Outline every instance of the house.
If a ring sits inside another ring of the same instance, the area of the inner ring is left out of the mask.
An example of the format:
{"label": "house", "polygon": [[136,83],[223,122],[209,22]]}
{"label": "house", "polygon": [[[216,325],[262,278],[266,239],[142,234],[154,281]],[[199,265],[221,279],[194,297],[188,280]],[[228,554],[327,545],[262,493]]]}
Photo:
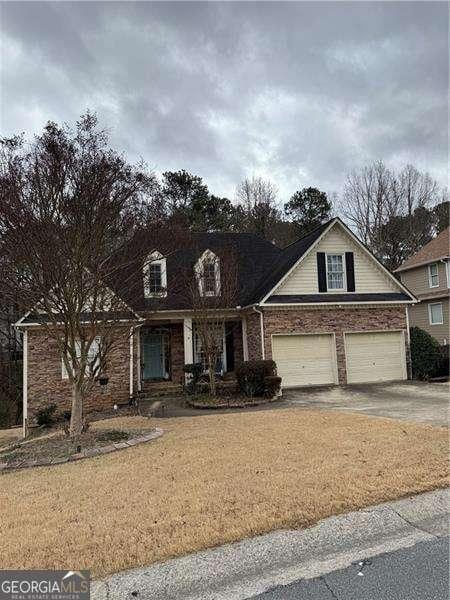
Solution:
{"label": "house", "polygon": [[447,228],[406,261],[396,270],[402,283],[406,286],[416,295],[420,302],[409,307],[409,315],[410,325],[418,327],[428,332],[442,344],[447,344],[449,340],[449,298],[450,264],[449,256],[450,252],[449,228]]}
{"label": "house", "polygon": [[[223,345],[220,368],[223,373],[232,372],[243,360],[274,359],[285,388],[301,386],[356,383],[407,379],[408,335],[407,307],[417,300],[368,250],[339,218],[334,218],[282,250],[256,235],[245,233],[192,233],[192,244],[166,256],[157,248],[149,248],[149,257],[140,270],[133,273],[136,283],[120,293],[124,301],[141,319],[131,336],[116,347],[108,365],[108,385],[98,387],[85,405],[88,410],[104,408],[125,401],[139,391],[166,386],[180,386],[184,379],[183,365],[202,360],[202,353],[188,296],[176,292],[183,272],[197,273],[201,296],[219,296],[221,281],[225,275],[224,249],[234,251],[237,263],[237,298],[232,306],[223,307],[225,323],[220,334]],[[69,407],[70,391],[57,349],[30,313],[16,324],[24,333],[24,414],[31,418],[41,404],[53,402]]]}

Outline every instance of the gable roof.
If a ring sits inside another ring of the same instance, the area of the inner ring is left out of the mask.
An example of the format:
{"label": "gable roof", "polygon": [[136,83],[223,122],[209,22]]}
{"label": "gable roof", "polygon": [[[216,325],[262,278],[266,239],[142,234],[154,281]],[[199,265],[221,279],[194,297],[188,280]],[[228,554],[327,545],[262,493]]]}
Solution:
{"label": "gable roof", "polygon": [[[150,298],[144,296],[143,262],[140,267],[135,260],[123,261],[123,265],[107,284],[125,304],[125,308],[130,310],[134,316],[143,315],[150,311],[173,311],[188,310],[192,308],[188,293],[186,293],[186,274],[194,274],[194,267],[200,257],[208,250],[217,255],[221,260],[230,250],[237,263],[237,289],[236,306],[249,306],[262,303],[313,303],[337,301],[342,302],[409,302],[416,299],[406,287],[394,277],[358,239],[340,219],[336,217],[317,227],[285,248],[280,248],[256,234],[249,233],[205,232],[190,232],[176,250],[170,251],[162,246],[158,249],[158,243],[149,235],[148,252],[161,251],[166,260],[167,292],[166,297]],[[339,224],[399,287],[399,293],[387,294],[365,295],[350,293],[339,299],[334,293],[332,299],[327,300],[327,294],[311,294],[296,296],[272,296],[280,284],[335,224]],[[21,321],[25,324],[36,317],[30,310]],[[133,241],[127,253],[133,253]],[[139,234],[146,236],[144,231]],[[123,314],[124,318],[131,316]]]}
{"label": "gable roof", "polygon": [[266,276],[262,278],[261,282],[256,286],[250,298],[248,303],[260,301],[273,289],[298,261],[315,243],[335,220],[335,218],[317,227],[306,235],[284,248],[277,260],[268,267]]}
{"label": "gable roof", "polygon": [[404,262],[401,266],[397,268],[395,272],[399,272],[423,265],[449,257],[450,236],[449,234],[450,228],[448,227],[412,256]]}
{"label": "gable roof", "polygon": [[[280,248],[256,234],[228,232],[190,232],[178,250],[166,254],[167,286],[167,296],[160,298],[145,298],[142,272],[136,269],[130,280],[130,274],[122,279],[128,283],[122,290],[116,287],[117,293],[136,311],[141,314],[150,311],[171,311],[189,310],[191,306],[189,295],[181,282],[186,280],[186,275],[193,274],[195,265],[207,249],[221,258],[231,251],[237,262],[237,285],[236,306],[250,306],[266,301],[283,280],[334,225],[338,224],[346,231],[395,283],[401,293],[395,294],[388,297],[371,298],[372,301],[415,301],[415,298],[408,289],[391,274],[358,239],[339,218],[335,217],[284,248]],[[364,301],[353,294],[354,302]],[[327,301],[324,296],[320,295],[321,301]],[[315,297],[307,300],[319,302]],[[148,250],[159,249],[154,247]]]}
{"label": "gable roof", "polygon": [[[358,238],[351,230],[339,217],[335,217],[317,228],[307,235],[285,249],[289,254],[289,259],[284,266],[284,273],[276,272],[277,278],[273,277],[274,283],[270,288],[265,290],[265,294],[260,300],[266,303],[279,286],[321,239],[336,224],[340,226],[349,236],[378,266],[402,291],[397,297],[397,301],[417,301],[416,297],[397,279],[393,275],[377,258]],[[319,302],[319,297],[322,302],[333,301],[327,299],[325,294],[319,294],[316,300],[313,299],[314,295],[310,295],[310,302]],[[373,297],[372,301],[389,301],[385,294],[378,294],[378,298]],[[297,300],[292,299],[291,303],[303,303],[299,295]],[[347,296],[353,295],[354,301],[358,303],[358,294],[352,293]],[[333,294],[333,298],[337,301],[336,294]],[[390,299],[394,301],[395,294]],[[347,301],[351,301],[348,297]],[[305,298],[304,302],[308,302]]]}

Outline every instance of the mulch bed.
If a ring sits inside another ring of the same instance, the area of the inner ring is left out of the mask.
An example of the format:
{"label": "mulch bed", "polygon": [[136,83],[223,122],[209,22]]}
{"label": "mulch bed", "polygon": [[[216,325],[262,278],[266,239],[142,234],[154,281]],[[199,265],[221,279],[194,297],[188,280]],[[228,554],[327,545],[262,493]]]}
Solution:
{"label": "mulch bed", "polygon": [[75,439],[66,436],[63,431],[49,432],[37,437],[12,444],[0,450],[0,470],[4,469],[55,464],[102,454],[134,445],[152,439],[157,430],[153,427],[147,430],[139,429],[120,430],[114,429],[95,429],[89,430]]}
{"label": "mulch bed", "polygon": [[257,406],[277,401],[280,397],[276,396],[273,398],[255,397],[251,398],[244,396],[216,397],[214,398],[207,395],[203,396],[189,397],[186,400],[187,404],[193,408],[202,409],[208,409],[243,408]]}

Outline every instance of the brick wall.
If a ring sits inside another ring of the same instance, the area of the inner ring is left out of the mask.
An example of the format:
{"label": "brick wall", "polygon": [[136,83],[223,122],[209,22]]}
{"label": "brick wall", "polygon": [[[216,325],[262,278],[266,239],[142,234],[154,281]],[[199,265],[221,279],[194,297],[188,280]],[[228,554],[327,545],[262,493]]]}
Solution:
{"label": "brick wall", "polygon": [[174,383],[182,384],[184,381],[184,348],[183,325],[182,323],[171,324],[171,336],[170,340],[171,346],[171,360],[172,376],[171,378]]}
{"label": "brick wall", "polygon": [[[351,331],[369,331],[406,329],[405,306],[372,306],[361,308],[338,307],[326,308],[283,309],[279,310],[271,309],[264,311],[264,339],[266,359],[272,359],[271,335],[275,334],[290,333],[325,333],[334,332],[336,337],[336,347],[339,383],[346,384],[346,375],[344,341],[343,333]],[[256,319],[250,314],[248,320],[249,359],[261,358],[259,315],[255,314]],[[407,361],[409,362],[409,352],[407,347]]]}
{"label": "brick wall", "polygon": [[[68,379],[62,379],[62,369],[61,356],[56,342],[44,332],[38,329],[28,329],[28,420],[32,423],[37,411],[49,404],[56,404],[58,416],[71,408],[71,387]],[[114,345],[109,354],[105,371],[109,379],[107,386],[95,383],[84,404],[84,410],[86,414],[93,411],[111,409],[114,404],[127,402],[129,398],[129,328],[118,331]]]}
{"label": "brick wall", "polygon": [[248,360],[257,360],[262,358],[261,354],[260,315],[255,312],[246,312],[247,330]]}
{"label": "brick wall", "polygon": [[234,358],[234,362],[235,370],[243,361],[243,346],[242,329],[242,325],[241,321],[235,321],[233,329],[233,336]]}

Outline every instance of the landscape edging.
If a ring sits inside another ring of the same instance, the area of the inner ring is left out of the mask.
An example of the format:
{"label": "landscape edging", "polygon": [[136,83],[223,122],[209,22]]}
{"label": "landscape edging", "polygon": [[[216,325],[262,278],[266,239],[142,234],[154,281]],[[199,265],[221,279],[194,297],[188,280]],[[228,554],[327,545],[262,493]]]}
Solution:
{"label": "landscape edging", "polygon": [[155,428],[153,431],[145,435],[140,435],[125,441],[118,442],[105,446],[90,448],[78,453],[73,454],[66,458],[46,459],[35,461],[23,460],[25,461],[10,464],[4,463],[0,463],[0,473],[8,471],[45,466],[50,466],[74,462],[80,460],[99,456],[120,450],[133,447],[142,443],[154,440],[162,436],[164,432],[161,428]]}

